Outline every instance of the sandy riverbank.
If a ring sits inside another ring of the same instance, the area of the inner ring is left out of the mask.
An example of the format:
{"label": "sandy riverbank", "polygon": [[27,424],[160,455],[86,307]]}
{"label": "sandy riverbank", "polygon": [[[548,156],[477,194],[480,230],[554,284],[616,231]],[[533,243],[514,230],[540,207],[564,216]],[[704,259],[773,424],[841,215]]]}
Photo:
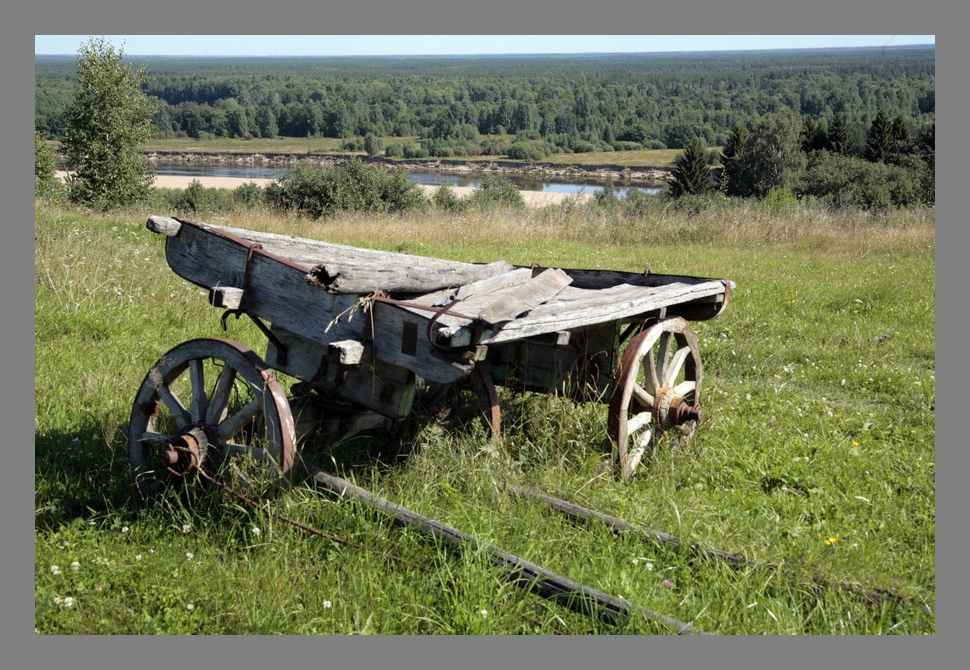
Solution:
{"label": "sandy riverbank", "polygon": [[[155,187],[186,189],[193,180],[198,180],[205,188],[218,188],[233,189],[243,184],[254,182],[262,188],[275,180],[269,179],[202,176],[156,175]],[[581,202],[593,198],[592,194],[575,194],[555,192],[520,191],[526,204],[530,206],[543,206],[551,204],[557,204],[568,199],[574,199]],[[464,197],[471,193],[474,189],[470,187],[452,187],[455,194],[460,197]],[[436,187],[431,185],[422,185],[421,187],[429,197],[434,191]],[[66,172],[58,172],[59,178],[64,179]]]}

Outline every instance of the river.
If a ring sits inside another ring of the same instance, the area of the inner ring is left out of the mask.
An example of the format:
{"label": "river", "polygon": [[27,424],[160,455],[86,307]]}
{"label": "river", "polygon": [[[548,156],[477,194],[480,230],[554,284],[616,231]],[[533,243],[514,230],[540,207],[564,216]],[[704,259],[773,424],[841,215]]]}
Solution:
{"label": "river", "polygon": [[[286,170],[279,168],[243,166],[165,164],[153,164],[154,172],[159,175],[226,177],[249,179],[276,179]],[[546,177],[526,176],[511,174],[505,176],[521,190],[528,191],[593,194],[602,189],[602,182],[595,180],[555,180]],[[410,178],[419,184],[428,185],[448,184],[452,186],[478,188],[482,182],[476,177],[444,172],[410,172]],[[636,187],[649,194],[659,193],[662,189],[654,187]],[[617,196],[624,197],[629,188],[616,186]]]}

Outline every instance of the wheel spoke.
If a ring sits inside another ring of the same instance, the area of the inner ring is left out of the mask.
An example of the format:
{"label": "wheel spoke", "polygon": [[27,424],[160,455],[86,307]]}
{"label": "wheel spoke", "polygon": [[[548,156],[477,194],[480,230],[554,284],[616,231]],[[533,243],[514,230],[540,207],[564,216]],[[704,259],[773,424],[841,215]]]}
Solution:
{"label": "wheel spoke", "polygon": [[668,386],[672,385],[681,371],[688,355],[690,354],[690,350],[686,345],[677,350],[671,359],[668,368],[664,371],[662,381],[663,385]]}
{"label": "wheel spoke", "polygon": [[664,330],[659,339],[656,360],[654,366],[655,374],[653,378],[657,384],[658,388],[654,390],[654,394],[658,390],[660,386],[665,384],[665,372],[669,365],[670,353],[670,347],[673,336],[670,332]]}
{"label": "wheel spoke", "polygon": [[632,399],[636,400],[642,407],[649,408],[653,408],[654,397],[638,384],[634,384],[632,388]]}
{"label": "wheel spoke", "polygon": [[673,387],[675,393],[680,396],[687,398],[693,395],[696,390],[696,382],[692,380],[687,380]]}
{"label": "wheel spoke", "polygon": [[151,431],[145,431],[140,441],[156,444],[169,444],[176,436],[168,434],[159,433]]}
{"label": "wheel spoke", "polygon": [[190,406],[190,410],[192,421],[197,422],[202,421],[206,414],[208,405],[208,401],[203,364],[203,359],[198,358],[189,361],[189,369],[191,385],[191,391],[192,397]]}
{"label": "wheel spoke", "polygon": [[218,377],[213,395],[208,407],[205,417],[205,422],[211,425],[216,425],[223,421],[226,416],[230,394],[236,377],[236,372],[230,365],[224,365]]}
{"label": "wheel spoke", "polygon": [[650,412],[642,412],[630,418],[627,424],[627,435],[633,435],[645,426],[650,424],[652,418]]}
{"label": "wheel spoke", "polygon": [[230,439],[240,432],[246,425],[262,412],[262,397],[256,397],[238,412],[218,425],[217,429],[217,433],[220,439],[225,440]]}
{"label": "wheel spoke", "polygon": [[158,395],[162,401],[171,412],[176,422],[178,428],[182,428],[192,422],[192,418],[190,413],[173,393],[168,384],[163,384],[157,388]]}

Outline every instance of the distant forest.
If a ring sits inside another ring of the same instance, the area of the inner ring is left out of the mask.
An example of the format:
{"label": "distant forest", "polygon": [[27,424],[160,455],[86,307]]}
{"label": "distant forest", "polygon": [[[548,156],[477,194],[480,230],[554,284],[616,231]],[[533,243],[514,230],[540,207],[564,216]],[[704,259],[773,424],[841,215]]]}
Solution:
{"label": "distant forest", "polygon": [[[830,126],[840,111],[857,147],[861,150],[880,108],[891,117],[901,116],[915,133],[935,122],[935,48],[931,46],[663,54],[413,57],[129,57],[135,65],[147,64],[150,81],[145,90],[161,102],[155,117],[158,138],[272,137],[391,138],[408,138],[401,146],[436,156],[508,153],[512,137],[548,153],[658,148],[682,149],[697,136],[708,146],[724,146],[736,123],[752,129],[764,115],[787,109]],[[35,128],[47,139],[59,139],[65,126],[60,114],[72,99],[76,75],[74,56],[36,56]],[[402,149],[389,143],[388,156]]]}

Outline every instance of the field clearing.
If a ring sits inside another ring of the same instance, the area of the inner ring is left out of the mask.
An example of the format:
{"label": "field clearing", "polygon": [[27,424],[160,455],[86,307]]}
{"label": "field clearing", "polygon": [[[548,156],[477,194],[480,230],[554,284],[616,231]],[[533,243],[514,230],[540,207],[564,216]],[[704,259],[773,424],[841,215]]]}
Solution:
{"label": "field clearing", "polygon": [[[311,454],[313,461],[379,494],[579,582],[718,634],[919,634],[935,632],[935,216],[932,209],[866,214],[808,208],[771,213],[759,205],[725,203],[696,214],[663,207],[629,219],[590,204],[570,202],[514,214],[503,211],[344,217],[314,222],[255,212],[197,218],[214,223],[469,262],[491,262],[686,274],[733,279],[738,285],[723,316],[695,325],[705,369],[704,422],[689,444],[666,443],[634,483],[622,484],[605,475],[605,409],[546,396],[502,394],[503,440],[496,448],[478,434],[453,434],[432,423],[410,422],[373,437],[350,439]],[[225,334],[203,291],[178,278],[166,265],[161,238],[144,229],[149,211],[102,216],[45,206],[36,210],[35,625],[42,634],[667,634],[669,629],[641,617],[613,627],[530,595],[472,553],[458,556],[347,501],[333,502],[300,485],[263,506],[376,551],[334,544],[209,492],[138,510],[128,489],[125,436],[132,397],[149,367],[165,350],[191,337],[229,337],[265,354],[265,339],[253,325],[232,319]],[[686,540],[782,565],[792,573],[753,567],[736,569],[697,559],[686,550],[615,537],[604,527],[576,525],[527,500],[509,497],[500,481],[556,496]],[[821,587],[815,577],[893,590],[901,600],[866,605],[844,589]]]}
{"label": "field clearing", "polygon": [[[291,154],[295,156],[331,153],[344,156],[365,154],[339,151],[345,140],[333,138],[301,138],[279,137],[275,138],[255,138],[250,140],[225,138],[206,140],[187,138],[152,140],[144,146],[144,152],[170,152],[190,154]],[[551,154],[539,162],[561,165],[641,167],[672,167],[676,156],[682,150],[674,149]],[[535,162],[515,160],[502,156],[471,156],[444,160],[448,161],[491,162],[498,160],[504,162],[530,164]],[[396,137],[388,136],[383,139],[385,147],[390,144],[420,143],[420,137]],[[511,142],[515,136],[490,136],[499,139]],[[433,162],[435,158],[421,159]]]}

